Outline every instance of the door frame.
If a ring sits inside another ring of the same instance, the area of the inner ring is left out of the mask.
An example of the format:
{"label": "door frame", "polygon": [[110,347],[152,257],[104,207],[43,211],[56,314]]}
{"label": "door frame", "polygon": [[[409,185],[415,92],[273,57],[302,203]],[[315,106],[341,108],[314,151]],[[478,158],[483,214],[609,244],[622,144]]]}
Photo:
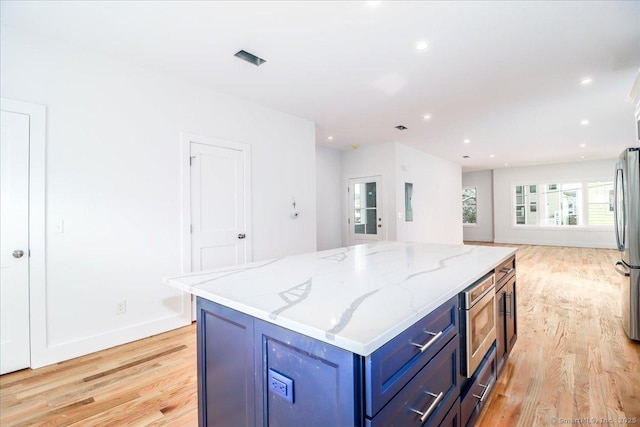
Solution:
{"label": "door frame", "polygon": [[28,244],[29,248],[29,277],[30,365],[31,369],[47,365],[45,358],[47,347],[47,332],[46,321],[47,317],[46,290],[46,178],[45,170],[46,162],[46,106],[1,98],[0,103],[1,110],[29,116],[29,218],[28,224],[29,230]]}
{"label": "door frame", "polygon": [[352,180],[365,180],[369,179],[376,180],[379,184],[379,188],[377,188],[377,195],[380,206],[379,207],[383,223],[382,224],[382,231],[380,235],[380,240],[387,240],[387,220],[384,215],[386,211],[385,200],[383,174],[369,174],[371,175],[353,176],[346,176],[346,183],[347,190],[346,195],[346,238],[347,246],[352,246],[356,244],[352,240],[352,235],[351,231],[353,226],[352,220],[353,216],[352,207],[352,196],[350,192],[350,184]]}
{"label": "door frame", "polygon": [[190,273],[192,264],[191,241],[191,186],[190,163],[190,146],[191,142],[207,145],[220,148],[237,150],[243,152],[244,172],[243,178],[245,182],[244,191],[244,207],[246,243],[246,262],[251,262],[252,258],[251,208],[251,165],[250,161],[251,157],[251,147],[247,144],[228,141],[216,138],[207,137],[186,133],[181,133],[181,195],[182,199],[181,206],[181,223],[182,249],[181,253],[183,274]]}

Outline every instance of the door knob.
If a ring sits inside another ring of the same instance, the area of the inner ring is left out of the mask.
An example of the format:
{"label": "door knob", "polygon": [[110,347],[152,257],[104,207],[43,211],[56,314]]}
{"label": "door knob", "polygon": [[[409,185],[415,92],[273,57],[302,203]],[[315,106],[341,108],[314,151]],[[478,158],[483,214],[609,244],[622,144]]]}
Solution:
{"label": "door knob", "polygon": [[238,234],[238,239],[245,239],[246,235],[241,233],[242,234]]}
{"label": "door knob", "polygon": [[12,256],[15,258],[21,258],[24,254],[25,253],[21,250],[15,250],[12,252]]}

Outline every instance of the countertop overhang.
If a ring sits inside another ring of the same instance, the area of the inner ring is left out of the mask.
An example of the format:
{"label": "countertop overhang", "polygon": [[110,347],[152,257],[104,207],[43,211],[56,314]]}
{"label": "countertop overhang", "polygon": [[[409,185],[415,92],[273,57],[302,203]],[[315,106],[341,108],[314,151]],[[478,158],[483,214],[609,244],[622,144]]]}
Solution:
{"label": "countertop overhang", "polygon": [[166,278],[162,282],[184,291],[249,315],[363,356],[368,356],[394,337],[456,295],[516,252],[516,248],[491,246],[456,245],[383,241],[374,243],[335,249]]}

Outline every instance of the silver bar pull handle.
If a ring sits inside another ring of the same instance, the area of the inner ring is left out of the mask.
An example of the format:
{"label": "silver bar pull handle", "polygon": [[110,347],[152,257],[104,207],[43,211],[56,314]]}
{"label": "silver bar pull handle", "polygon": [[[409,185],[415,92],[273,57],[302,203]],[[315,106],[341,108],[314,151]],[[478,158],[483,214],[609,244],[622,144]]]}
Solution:
{"label": "silver bar pull handle", "polygon": [[427,343],[423,345],[418,343],[415,343],[411,341],[410,344],[418,348],[419,348],[421,353],[425,351],[431,346],[442,336],[443,332],[443,331],[438,332],[437,334],[432,332],[427,331],[423,331],[426,333],[433,336]]}
{"label": "silver bar pull handle", "polygon": [[[511,310],[510,310],[512,305],[511,302],[511,293],[505,293],[505,309],[503,313],[504,315],[512,317],[511,316]],[[509,303],[507,305],[507,298],[509,301]],[[508,310],[506,307],[508,306]]]}
{"label": "silver bar pull handle", "polygon": [[427,394],[435,398],[435,399],[424,413],[413,408],[409,408],[410,411],[415,413],[420,416],[420,420],[423,424],[430,415],[437,406],[444,396],[444,392],[441,392],[437,395],[433,393],[429,392],[424,392]]}
{"label": "silver bar pull handle", "polygon": [[511,293],[510,294],[510,299],[511,307],[510,313],[509,315],[512,319],[515,312],[515,300],[514,296],[515,291]]}
{"label": "silver bar pull handle", "polygon": [[478,399],[479,399],[480,402],[482,402],[488,393],[491,387],[492,383],[488,383],[487,385],[483,385],[479,383],[480,387],[484,388],[484,389],[483,393],[479,396],[475,394],[471,395],[474,397]]}
{"label": "silver bar pull handle", "polygon": [[245,239],[246,235],[242,233],[237,235],[238,239]]}
{"label": "silver bar pull handle", "polygon": [[503,268],[499,271],[506,274],[507,275],[511,273],[514,269],[513,267],[509,268]]}

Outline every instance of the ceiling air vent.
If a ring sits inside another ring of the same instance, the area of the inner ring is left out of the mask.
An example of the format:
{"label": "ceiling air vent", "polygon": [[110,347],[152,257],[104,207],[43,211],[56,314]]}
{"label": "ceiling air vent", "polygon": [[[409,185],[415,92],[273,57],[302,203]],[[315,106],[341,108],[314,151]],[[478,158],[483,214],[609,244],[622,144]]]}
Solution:
{"label": "ceiling air vent", "polygon": [[253,64],[257,66],[259,66],[265,62],[267,61],[254,55],[244,50],[239,50],[234,56]]}
{"label": "ceiling air vent", "polygon": [[395,127],[396,129],[401,130],[405,130],[408,128],[402,125],[399,125]]}

